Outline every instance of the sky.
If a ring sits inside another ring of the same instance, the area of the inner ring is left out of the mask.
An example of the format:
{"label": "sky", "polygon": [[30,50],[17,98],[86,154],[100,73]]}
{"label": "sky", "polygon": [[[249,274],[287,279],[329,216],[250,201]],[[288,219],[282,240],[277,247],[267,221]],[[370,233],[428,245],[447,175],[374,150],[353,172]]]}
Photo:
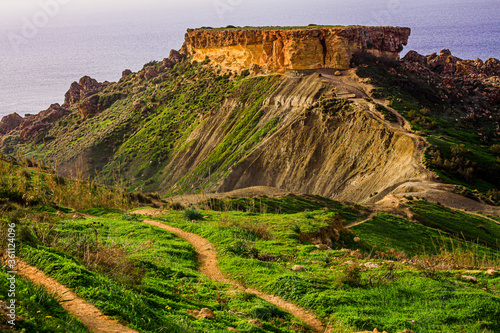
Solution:
{"label": "sky", "polygon": [[[391,12],[391,8],[396,8],[404,4],[413,3],[432,2],[428,0],[421,0],[417,1],[405,0],[311,0],[307,1],[301,0],[182,0],[163,0],[0,0],[0,26],[13,28],[20,25],[24,19],[31,20],[45,8],[51,15],[48,26],[63,26],[75,24],[92,24],[106,18],[111,21],[120,21],[133,20],[135,16],[142,17],[146,15],[153,21],[169,19],[189,18],[189,15],[197,15],[201,13],[208,22],[223,23],[227,20],[245,13],[259,12],[264,14],[272,12],[275,19],[279,21],[280,15],[288,17],[293,15],[306,17],[312,11],[320,11],[324,8],[338,7],[340,11],[344,8],[360,8],[375,6]],[[450,0],[433,0],[440,3],[453,2]],[[474,2],[471,0],[462,0],[462,2]],[[359,24],[367,24],[369,20],[365,21]]]}

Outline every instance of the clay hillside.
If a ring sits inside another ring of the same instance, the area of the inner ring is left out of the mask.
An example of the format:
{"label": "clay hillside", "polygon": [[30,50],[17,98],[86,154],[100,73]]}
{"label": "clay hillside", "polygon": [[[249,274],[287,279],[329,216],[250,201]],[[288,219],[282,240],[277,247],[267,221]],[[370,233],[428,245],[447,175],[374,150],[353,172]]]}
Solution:
{"label": "clay hillside", "polygon": [[446,50],[426,56],[411,50],[400,58],[411,32],[407,27],[314,26],[304,27],[236,27],[188,29],[182,48],[163,60],[148,62],[138,73],[126,69],[118,82],[99,82],[87,76],[70,85],[63,105],[55,104],[36,115],[10,115],[0,120],[0,332],[142,332],[355,333],[500,332],[500,60],[461,60]]}

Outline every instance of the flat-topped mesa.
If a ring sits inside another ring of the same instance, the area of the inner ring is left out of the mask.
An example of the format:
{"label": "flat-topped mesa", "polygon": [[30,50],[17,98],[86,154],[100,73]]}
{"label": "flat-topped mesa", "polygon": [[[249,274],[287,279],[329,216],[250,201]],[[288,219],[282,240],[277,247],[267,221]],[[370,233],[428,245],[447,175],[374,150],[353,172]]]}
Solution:
{"label": "flat-topped mesa", "polygon": [[342,70],[350,68],[351,60],[354,54],[365,51],[378,56],[386,56],[398,59],[399,53],[407,43],[411,32],[411,28],[391,27],[371,27],[354,26],[348,27],[280,28],[270,29],[264,28],[220,29],[189,29],[186,34],[184,44],[180,52],[193,56],[193,60],[202,61],[207,57],[215,64],[233,71],[240,71],[246,69],[262,73],[279,73],[289,70],[299,70],[329,68]]}

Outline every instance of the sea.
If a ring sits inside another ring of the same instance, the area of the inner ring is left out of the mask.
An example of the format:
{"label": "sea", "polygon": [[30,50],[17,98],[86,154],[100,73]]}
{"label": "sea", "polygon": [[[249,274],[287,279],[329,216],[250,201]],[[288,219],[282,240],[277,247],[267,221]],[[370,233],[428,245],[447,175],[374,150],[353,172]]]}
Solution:
{"label": "sea", "polygon": [[142,6],[126,6],[132,1],[115,2],[115,7],[96,1],[94,7],[85,10],[69,0],[52,0],[52,9],[45,4],[50,0],[41,0],[22,12],[8,13],[9,7],[0,8],[0,15],[9,15],[8,23],[0,23],[0,117],[16,112],[21,115],[34,114],[46,109],[53,103],[63,103],[65,93],[73,82],[86,75],[101,81],[118,81],[124,69],[139,70],[150,60],[161,60],[169,55],[171,49],[181,49],[186,29],[205,26],[222,27],[229,25],[246,26],[302,26],[310,24],[339,25],[403,26],[412,28],[412,36],[402,55],[413,49],[422,54],[430,54],[446,48],[461,59],[475,59],[500,58],[500,0],[354,0],[350,1],[338,0],[187,0],[181,2],[144,0],[134,2]]}

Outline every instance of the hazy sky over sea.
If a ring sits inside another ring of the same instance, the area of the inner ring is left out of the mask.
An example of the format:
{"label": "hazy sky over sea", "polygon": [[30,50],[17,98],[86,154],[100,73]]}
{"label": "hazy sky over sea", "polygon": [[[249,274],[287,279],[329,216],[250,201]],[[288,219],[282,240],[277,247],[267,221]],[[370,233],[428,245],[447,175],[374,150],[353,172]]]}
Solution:
{"label": "hazy sky over sea", "polygon": [[[282,20],[292,17],[308,17],[311,13],[336,8],[340,11],[373,8],[373,12],[368,14],[365,22],[358,22],[358,24],[367,24],[371,19],[376,20],[375,15],[380,20],[389,20],[391,15],[396,17],[400,8],[415,4],[428,4],[431,13],[434,5],[439,4],[457,3],[456,0],[313,0],[306,1],[302,0],[186,0],[182,1],[174,0],[15,0],[0,0],[0,25],[7,27],[15,27],[22,23],[24,18],[30,20],[43,8],[59,7],[56,15],[50,19],[48,26],[103,23],[101,19],[106,18],[111,22],[116,21],[129,21],[145,15],[153,21],[165,19],[176,19],[183,18],[187,19],[191,16],[203,16],[206,20],[214,23],[223,22],[246,12],[251,14],[260,13],[265,14],[274,13],[274,21],[280,21],[280,14]],[[478,0],[459,0],[461,4],[467,3],[476,4],[484,1]],[[385,8],[389,13],[381,13]],[[336,22],[322,22],[331,24]],[[440,13],[444,16],[448,13]]]}

